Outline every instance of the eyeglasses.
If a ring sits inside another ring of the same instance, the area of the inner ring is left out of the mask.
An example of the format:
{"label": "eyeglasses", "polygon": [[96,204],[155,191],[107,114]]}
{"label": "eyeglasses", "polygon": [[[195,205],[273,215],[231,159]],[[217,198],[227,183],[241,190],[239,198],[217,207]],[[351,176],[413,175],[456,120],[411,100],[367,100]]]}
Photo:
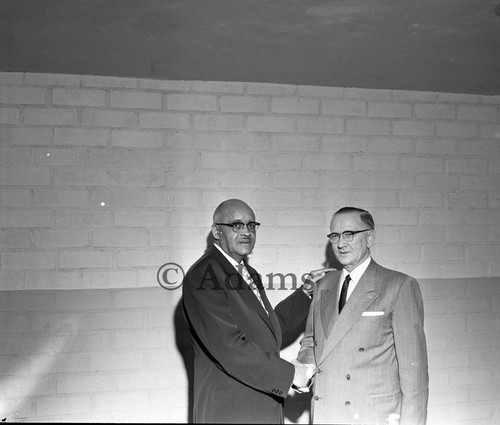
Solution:
{"label": "eyeglasses", "polygon": [[344,237],[343,238],[346,242],[350,242],[354,239],[354,235],[360,233],[361,233],[372,230],[374,229],[370,228],[366,229],[357,231],[345,231],[341,234],[337,233],[331,233],[327,235],[331,243],[336,243],[340,240],[340,236]]}
{"label": "eyeglasses", "polygon": [[242,222],[234,222],[229,224],[225,223],[214,223],[215,225],[219,225],[231,227],[234,233],[241,233],[245,227],[246,226],[249,232],[254,233],[255,233],[257,229],[260,225],[260,223],[256,222],[250,222],[246,224]]}

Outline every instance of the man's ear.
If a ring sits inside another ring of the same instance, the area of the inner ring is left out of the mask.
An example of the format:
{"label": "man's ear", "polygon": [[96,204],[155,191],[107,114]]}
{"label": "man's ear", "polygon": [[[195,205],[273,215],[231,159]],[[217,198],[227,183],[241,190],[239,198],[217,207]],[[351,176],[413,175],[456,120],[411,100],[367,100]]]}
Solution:
{"label": "man's ear", "polygon": [[219,240],[220,238],[219,234],[219,230],[217,226],[212,224],[211,229],[213,237],[215,240]]}
{"label": "man's ear", "polygon": [[375,230],[373,229],[368,232],[368,248],[371,248],[373,245],[375,240],[376,234]]}

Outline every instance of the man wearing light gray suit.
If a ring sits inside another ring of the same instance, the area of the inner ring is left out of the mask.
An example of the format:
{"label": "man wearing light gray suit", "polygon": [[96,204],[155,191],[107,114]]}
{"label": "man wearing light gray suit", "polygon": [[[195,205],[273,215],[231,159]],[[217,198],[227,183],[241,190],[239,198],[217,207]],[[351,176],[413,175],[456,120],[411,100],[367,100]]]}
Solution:
{"label": "man wearing light gray suit", "polygon": [[371,258],[370,250],[375,240],[374,220],[370,213],[358,208],[346,207],[337,211],[332,218],[329,237],[335,256],[344,269],[329,272],[317,283],[298,357],[299,362],[315,364],[316,374],[313,379],[313,396],[311,402],[311,417],[313,423],[383,425],[387,423],[397,423],[401,425],[422,425],[426,424],[428,395],[428,368],[426,342],[423,326],[424,318],[423,303],[418,283],[415,279],[402,273],[382,267]]}

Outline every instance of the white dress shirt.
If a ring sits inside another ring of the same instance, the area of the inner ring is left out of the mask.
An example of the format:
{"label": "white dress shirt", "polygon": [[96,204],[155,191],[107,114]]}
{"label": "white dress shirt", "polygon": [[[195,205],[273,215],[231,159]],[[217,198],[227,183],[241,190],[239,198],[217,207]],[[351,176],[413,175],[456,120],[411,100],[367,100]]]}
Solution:
{"label": "white dress shirt", "polygon": [[[349,274],[351,278],[348,288],[346,300],[346,303],[355,288],[361,277],[366,270],[371,261],[371,257],[369,257],[364,261],[351,272],[350,273],[344,268],[341,275],[340,280],[341,283],[344,282],[345,277]],[[340,298],[340,292],[342,285],[342,283],[339,287],[339,291],[338,298]]]}
{"label": "white dress shirt", "polygon": [[[244,262],[242,261],[239,263],[233,258],[228,255],[218,244],[214,244],[217,248],[235,268],[242,276],[255,295],[262,305],[265,311],[268,313],[262,299],[256,284],[254,282],[245,266]],[[243,272],[245,269],[246,273]]]}

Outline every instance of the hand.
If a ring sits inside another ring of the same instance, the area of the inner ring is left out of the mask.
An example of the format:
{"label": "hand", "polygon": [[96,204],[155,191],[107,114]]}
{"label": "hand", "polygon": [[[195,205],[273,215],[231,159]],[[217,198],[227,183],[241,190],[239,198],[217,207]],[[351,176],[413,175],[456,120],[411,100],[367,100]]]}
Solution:
{"label": "hand", "polygon": [[303,283],[302,288],[306,295],[310,296],[313,292],[317,281],[324,277],[325,274],[330,271],[335,270],[334,268],[324,268],[320,269],[314,270],[305,275],[304,285]]}
{"label": "hand", "polygon": [[298,360],[293,360],[292,363],[295,368],[295,373],[293,381],[293,385],[294,385],[297,392],[308,392],[309,390],[308,386],[315,372],[315,365],[311,364],[303,364],[297,361]]}

